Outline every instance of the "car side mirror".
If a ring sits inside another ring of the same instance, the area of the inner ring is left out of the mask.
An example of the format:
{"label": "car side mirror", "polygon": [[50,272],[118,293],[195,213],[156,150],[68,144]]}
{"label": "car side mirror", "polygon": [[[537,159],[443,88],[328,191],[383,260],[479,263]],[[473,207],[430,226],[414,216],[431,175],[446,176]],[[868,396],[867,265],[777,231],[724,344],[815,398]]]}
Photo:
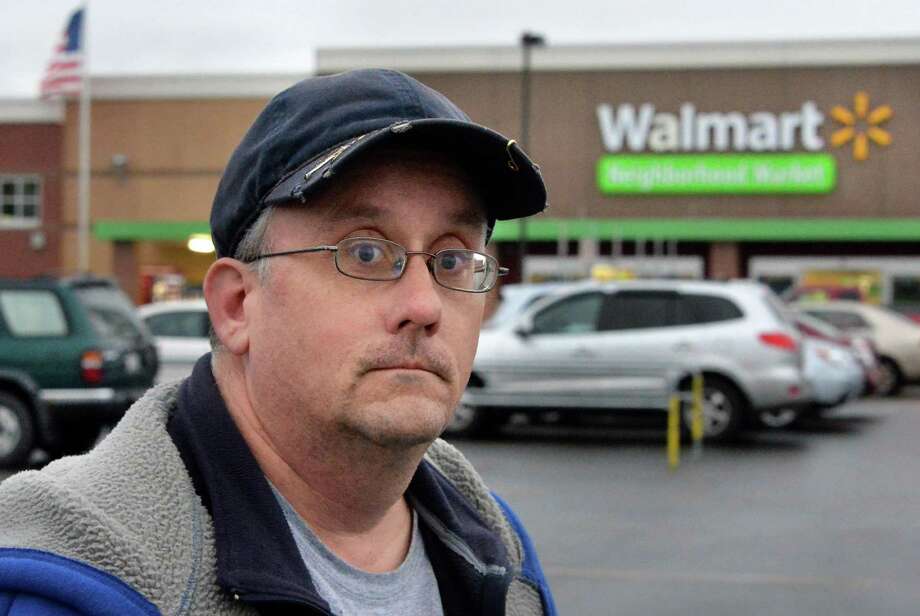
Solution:
{"label": "car side mirror", "polygon": [[524,319],[517,323],[512,330],[514,334],[523,339],[528,338],[533,332],[533,322],[529,319]]}

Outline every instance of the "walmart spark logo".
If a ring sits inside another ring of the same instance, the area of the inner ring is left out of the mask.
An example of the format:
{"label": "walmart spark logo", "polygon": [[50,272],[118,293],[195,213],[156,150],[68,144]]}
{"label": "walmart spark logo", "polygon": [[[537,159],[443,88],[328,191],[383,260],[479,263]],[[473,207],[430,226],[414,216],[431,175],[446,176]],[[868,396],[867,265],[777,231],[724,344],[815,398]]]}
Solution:
{"label": "walmart spark logo", "polygon": [[892,118],[893,110],[889,105],[883,105],[870,110],[870,104],[869,95],[862,91],[855,93],[852,110],[836,105],[830,112],[831,117],[842,126],[831,135],[831,145],[838,148],[851,142],[854,160],[863,161],[869,157],[869,141],[879,146],[888,146],[891,142],[891,135],[879,126]]}

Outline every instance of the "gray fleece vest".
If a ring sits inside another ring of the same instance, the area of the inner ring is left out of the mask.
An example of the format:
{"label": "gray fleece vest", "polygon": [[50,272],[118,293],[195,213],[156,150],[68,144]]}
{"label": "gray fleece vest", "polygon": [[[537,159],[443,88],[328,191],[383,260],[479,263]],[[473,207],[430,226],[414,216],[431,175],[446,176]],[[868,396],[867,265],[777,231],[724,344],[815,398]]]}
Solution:
{"label": "gray fleece vest", "polygon": [[[155,386],[133,406],[107,438],[88,454],[56,460],[40,471],[21,472],[0,484],[0,547],[31,548],[55,553],[90,565],[119,577],[157,606],[164,615],[255,615],[255,609],[237,601],[217,584],[214,526],[165,427],[170,413],[175,406],[179,383]],[[520,569],[523,553],[520,541],[483,482],[466,459],[452,446],[438,439],[425,456],[468,498],[484,521],[500,535],[514,568]],[[515,578],[507,592],[506,614],[518,616],[543,616],[540,597],[530,584]]]}

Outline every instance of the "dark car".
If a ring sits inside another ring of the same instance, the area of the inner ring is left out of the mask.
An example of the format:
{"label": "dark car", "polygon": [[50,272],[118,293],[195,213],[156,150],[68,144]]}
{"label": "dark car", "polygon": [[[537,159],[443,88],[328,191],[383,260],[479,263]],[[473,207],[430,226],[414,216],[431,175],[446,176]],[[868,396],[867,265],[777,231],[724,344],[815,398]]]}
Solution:
{"label": "dark car", "polygon": [[115,423],[130,405],[152,385],[159,364],[152,337],[136,316],[134,306],[117,285],[106,279],[91,277],[43,278],[24,280],[0,279],[0,466],[14,466],[22,463],[35,447],[41,447],[53,456],[79,452],[88,448],[95,442],[103,426]]}

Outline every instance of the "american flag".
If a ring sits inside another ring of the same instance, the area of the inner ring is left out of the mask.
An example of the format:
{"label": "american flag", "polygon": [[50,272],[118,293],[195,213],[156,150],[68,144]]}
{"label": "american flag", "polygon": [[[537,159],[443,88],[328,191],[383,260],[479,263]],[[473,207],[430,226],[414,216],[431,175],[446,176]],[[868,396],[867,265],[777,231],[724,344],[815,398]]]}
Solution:
{"label": "american flag", "polygon": [[59,42],[55,48],[54,53],[41,82],[40,89],[42,97],[79,93],[82,85],[83,39],[83,23],[85,10],[81,7],[72,14]]}

